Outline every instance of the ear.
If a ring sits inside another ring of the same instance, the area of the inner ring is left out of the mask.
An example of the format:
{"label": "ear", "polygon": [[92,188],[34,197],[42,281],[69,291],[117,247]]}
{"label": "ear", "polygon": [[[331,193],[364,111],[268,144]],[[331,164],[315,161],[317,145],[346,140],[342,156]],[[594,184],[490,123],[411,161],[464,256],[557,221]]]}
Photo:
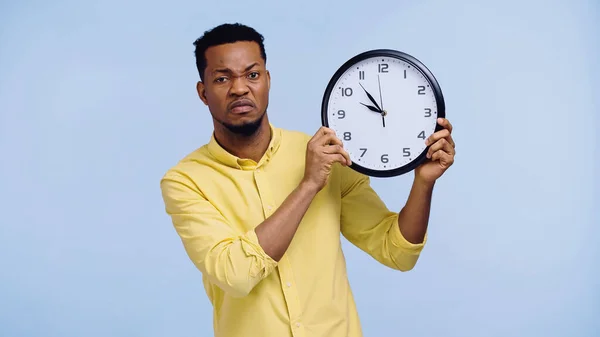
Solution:
{"label": "ear", "polygon": [[270,91],[270,84],[271,78],[270,73],[267,69],[266,71],[267,77],[267,86]]}
{"label": "ear", "polygon": [[208,105],[206,96],[205,87],[204,83],[202,81],[198,81],[196,87],[197,92],[199,97],[205,105]]}

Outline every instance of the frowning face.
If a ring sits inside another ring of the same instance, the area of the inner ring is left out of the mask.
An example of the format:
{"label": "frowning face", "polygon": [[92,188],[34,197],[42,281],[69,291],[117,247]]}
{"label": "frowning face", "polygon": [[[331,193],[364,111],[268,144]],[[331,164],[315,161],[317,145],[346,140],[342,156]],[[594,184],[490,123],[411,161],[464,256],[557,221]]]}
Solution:
{"label": "frowning face", "polygon": [[216,121],[234,133],[251,134],[259,127],[268,106],[270,83],[270,74],[266,69],[265,62],[262,57],[259,45],[254,42],[241,41],[233,43],[229,43],[211,47],[207,49],[205,54],[206,62],[206,68],[204,72],[204,80],[198,83],[197,88],[200,98],[209,108],[211,114]]}

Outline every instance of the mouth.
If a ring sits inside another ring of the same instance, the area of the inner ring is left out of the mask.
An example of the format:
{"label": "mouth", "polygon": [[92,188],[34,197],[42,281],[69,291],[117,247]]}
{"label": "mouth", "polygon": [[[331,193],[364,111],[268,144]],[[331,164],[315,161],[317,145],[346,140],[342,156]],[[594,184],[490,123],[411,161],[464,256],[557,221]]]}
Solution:
{"label": "mouth", "polygon": [[233,102],[229,107],[229,109],[232,113],[237,114],[241,114],[249,112],[255,107],[254,103],[251,100],[247,99],[241,99]]}

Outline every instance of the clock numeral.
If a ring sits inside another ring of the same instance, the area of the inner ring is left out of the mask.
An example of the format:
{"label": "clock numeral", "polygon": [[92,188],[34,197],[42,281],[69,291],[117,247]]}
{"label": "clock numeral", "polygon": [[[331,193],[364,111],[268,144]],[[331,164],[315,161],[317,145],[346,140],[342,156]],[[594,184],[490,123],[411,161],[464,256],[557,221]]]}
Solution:
{"label": "clock numeral", "polygon": [[429,117],[433,114],[431,114],[431,109],[429,108],[425,108],[425,117]]}
{"label": "clock numeral", "polygon": [[353,93],[353,91],[351,87],[346,87],[348,88],[340,88],[342,92],[342,96],[351,96]]}
{"label": "clock numeral", "polygon": [[410,156],[411,155],[410,152],[410,148],[403,148],[403,156],[406,157]]}
{"label": "clock numeral", "polygon": [[418,138],[420,138],[424,140],[426,138],[425,133],[424,131],[421,131],[418,136]]}
{"label": "clock numeral", "polygon": [[407,71],[408,70],[404,69],[404,79],[408,78],[407,77]]}
{"label": "clock numeral", "polygon": [[342,119],[345,118],[346,114],[344,110],[338,110],[337,115],[338,115],[338,119]]}
{"label": "clock numeral", "polygon": [[382,64],[378,64],[378,72],[381,73],[388,73],[388,64],[384,63],[380,63]]}
{"label": "clock numeral", "polygon": [[343,137],[344,140],[351,140],[351,133],[349,132],[344,132]]}
{"label": "clock numeral", "polygon": [[425,95],[425,86],[419,86],[418,95]]}
{"label": "clock numeral", "polygon": [[383,154],[381,157],[381,162],[383,163],[387,163],[389,162],[388,155],[389,154]]}
{"label": "clock numeral", "polygon": [[362,157],[365,155],[365,154],[367,150],[367,148],[360,148],[360,149],[362,152],[363,153],[359,156]]}
{"label": "clock numeral", "polygon": [[362,71],[359,71],[359,80],[363,80],[365,79],[365,75],[364,71],[360,70]]}

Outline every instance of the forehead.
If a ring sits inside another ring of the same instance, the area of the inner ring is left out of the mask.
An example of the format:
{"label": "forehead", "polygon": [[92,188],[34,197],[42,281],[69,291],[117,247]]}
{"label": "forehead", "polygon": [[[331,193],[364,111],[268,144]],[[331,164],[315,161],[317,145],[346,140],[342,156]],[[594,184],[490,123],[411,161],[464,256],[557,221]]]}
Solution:
{"label": "forehead", "polygon": [[207,63],[207,70],[211,71],[218,68],[228,68],[235,71],[238,70],[242,70],[250,64],[257,62],[261,65],[264,65],[259,46],[256,42],[248,41],[238,41],[240,42],[229,43],[210,47],[206,50],[205,55]]}

